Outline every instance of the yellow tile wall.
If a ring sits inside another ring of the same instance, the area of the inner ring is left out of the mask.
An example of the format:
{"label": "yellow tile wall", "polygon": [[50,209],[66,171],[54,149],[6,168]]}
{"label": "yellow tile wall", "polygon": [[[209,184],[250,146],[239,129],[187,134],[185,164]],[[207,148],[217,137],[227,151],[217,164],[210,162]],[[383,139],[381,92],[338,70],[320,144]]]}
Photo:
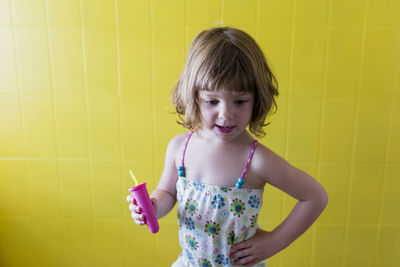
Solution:
{"label": "yellow tile wall", "polygon": [[[92,0],[0,0],[0,266],[169,266],[179,254],[176,217],[176,208],[165,218],[160,221],[161,231],[155,235],[133,223],[129,215],[125,198],[131,185],[127,170],[132,168],[140,179],[147,180],[150,190],[155,188],[163,166],[164,154],[169,138],[185,130],[177,124],[168,96],[182,69],[190,42],[199,31],[214,25],[228,25],[246,30],[260,43],[279,81],[281,95],[278,99],[278,112],[270,118],[271,124],[261,142],[317,178],[326,188],[330,197],[329,206],[314,226],[287,249],[269,260],[270,267],[307,266],[395,267],[400,261],[400,68],[400,2],[396,0],[282,0],[204,0],[143,1],[121,0],[96,1]],[[267,185],[260,222],[262,227],[273,229],[288,213],[296,201]]]}

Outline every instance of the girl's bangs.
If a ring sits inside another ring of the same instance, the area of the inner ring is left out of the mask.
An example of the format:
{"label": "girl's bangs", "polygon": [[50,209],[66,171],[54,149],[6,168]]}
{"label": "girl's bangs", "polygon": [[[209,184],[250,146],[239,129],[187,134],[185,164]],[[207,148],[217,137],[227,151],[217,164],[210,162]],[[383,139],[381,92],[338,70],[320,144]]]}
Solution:
{"label": "girl's bangs", "polygon": [[240,93],[254,93],[256,83],[253,77],[249,72],[251,68],[250,64],[246,62],[245,58],[238,49],[233,50],[231,49],[228,57],[226,51],[219,51],[219,53],[211,53],[209,57],[205,60],[200,68],[199,68],[195,82],[195,86],[197,90],[213,91],[222,92],[224,91]]}

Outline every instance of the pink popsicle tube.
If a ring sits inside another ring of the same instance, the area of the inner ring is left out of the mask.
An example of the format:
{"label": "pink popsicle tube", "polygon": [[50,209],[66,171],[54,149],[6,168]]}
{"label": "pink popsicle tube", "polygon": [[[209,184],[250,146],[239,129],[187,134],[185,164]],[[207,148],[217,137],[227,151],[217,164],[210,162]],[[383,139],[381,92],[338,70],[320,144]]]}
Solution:
{"label": "pink popsicle tube", "polygon": [[136,199],[138,206],[142,209],[142,213],[145,217],[145,221],[151,233],[157,233],[159,229],[159,225],[157,219],[148,191],[146,187],[146,182],[143,183],[129,189],[129,192],[130,190],[132,196]]}

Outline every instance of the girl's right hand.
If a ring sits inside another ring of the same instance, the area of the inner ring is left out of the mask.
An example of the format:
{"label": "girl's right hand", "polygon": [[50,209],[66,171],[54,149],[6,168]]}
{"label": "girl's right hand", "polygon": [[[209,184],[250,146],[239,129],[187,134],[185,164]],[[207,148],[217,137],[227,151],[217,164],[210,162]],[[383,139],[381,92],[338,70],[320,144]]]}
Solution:
{"label": "girl's right hand", "polygon": [[145,220],[145,216],[142,214],[142,210],[138,205],[135,198],[133,196],[129,195],[127,197],[127,202],[130,202],[129,209],[131,212],[131,216],[134,220],[136,224],[140,225],[144,225],[146,224]]}

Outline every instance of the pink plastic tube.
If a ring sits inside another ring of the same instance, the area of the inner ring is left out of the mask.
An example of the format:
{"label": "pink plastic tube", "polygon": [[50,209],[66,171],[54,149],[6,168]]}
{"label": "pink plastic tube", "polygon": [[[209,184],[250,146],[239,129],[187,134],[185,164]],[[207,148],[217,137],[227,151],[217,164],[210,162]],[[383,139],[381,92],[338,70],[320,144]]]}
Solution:
{"label": "pink plastic tube", "polygon": [[155,212],[146,186],[146,182],[143,183],[129,189],[129,192],[130,190],[132,196],[136,199],[138,206],[142,209],[142,213],[145,217],[145,221],[151,233],[157,233],[159,230],[159,226]]}

